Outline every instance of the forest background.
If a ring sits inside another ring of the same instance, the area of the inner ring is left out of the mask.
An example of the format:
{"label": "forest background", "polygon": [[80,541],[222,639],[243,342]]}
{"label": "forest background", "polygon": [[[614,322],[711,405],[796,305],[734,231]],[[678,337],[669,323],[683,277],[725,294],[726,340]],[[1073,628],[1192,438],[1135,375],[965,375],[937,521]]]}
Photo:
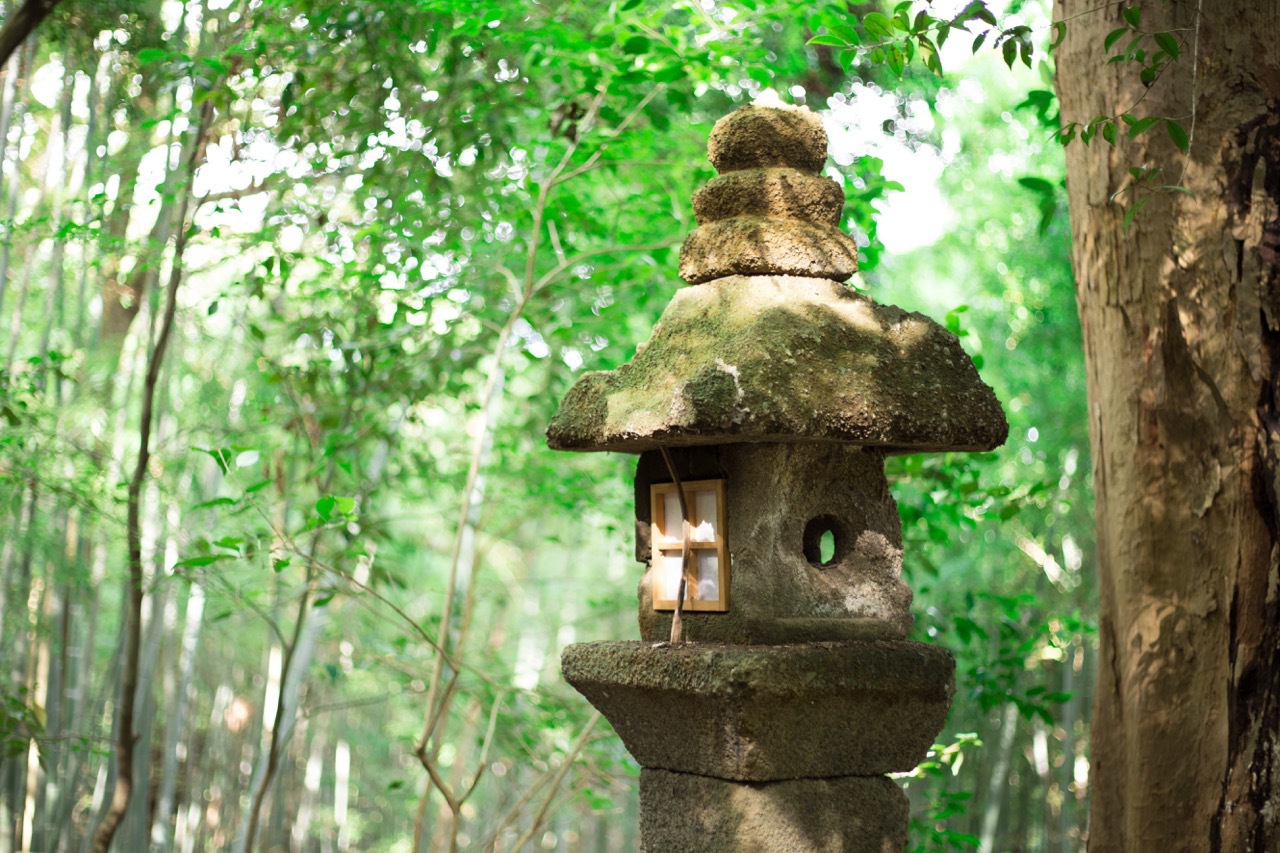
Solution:
{"label": "forest background", "polygon": [[542,435],[560,396],[582,370],[617,367],[644,340],[675,288],[678,244],[693,226],[689,196],[712,175],[704,143],[714,120],[765,92],[823,111],[833,145],[828,172],[847,192],[844,225],[863,247],[856,285],[879,301],[926,312],[957,332],[1008,410],[1011,439],[995,454],[894,457],[889,470],[903,519],[917,639],[944,645],[958,657],[958,695],[936,751],[911,779],[913,850],[1080,850],[1088,821],[1088,712],[1095,660],[1093,541],[1083,360],[1071,274],[1046,4],[956,4],[949,16],[965,28],[933,58],[946,74],[850,43],[851,7],[751,0],[586,3],[497,0],[65,0],[8,62],[0,107],[0,478],[4,518],[0,562],[0,849],[86,849],[113,809],[122,727],[139,733],[116,850],[635,850],[637,769],[607,725],[558,677],[559,650],[569,642],[635,637],[630,456],[552,454]]}

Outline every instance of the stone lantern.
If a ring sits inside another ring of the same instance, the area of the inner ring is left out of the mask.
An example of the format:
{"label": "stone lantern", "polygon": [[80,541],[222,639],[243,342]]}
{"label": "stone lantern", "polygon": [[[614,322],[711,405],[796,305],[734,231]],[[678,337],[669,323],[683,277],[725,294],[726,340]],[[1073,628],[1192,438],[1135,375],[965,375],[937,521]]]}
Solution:
{"label": "stone lantern", "polygon": [[[942,729],[954,689],[954,660],[943,648],[907,641],[912,593],[901,579],[902,527],[883,471],[886,454],[995,448],[1008,436],[1003,410],[954,335],[925,316],[878,304],[843,283],[856,271],[857,245],[838,226],[845,197],[838,183],[821,175],[828,140],[818,116],[804,108],[747,106],[721,119],[710,134],[709,157],[719,174],[692,198],[698,224],[681,251],[680,274],[685,281],[632,361],[613,371],[587,373],[569,390],[547,432],[550,446],[564,450],[638,453],[635,487],[637,559],[649,566],[639,585],[640,640],[568,646],[561,661],[565,678],[607,717],[640,765],[641,843],[647,851],[891,851],[905,848],[908,804],[904,792],[884,774],[914,769]],[[667,643],[683,577],[683,644]]]}

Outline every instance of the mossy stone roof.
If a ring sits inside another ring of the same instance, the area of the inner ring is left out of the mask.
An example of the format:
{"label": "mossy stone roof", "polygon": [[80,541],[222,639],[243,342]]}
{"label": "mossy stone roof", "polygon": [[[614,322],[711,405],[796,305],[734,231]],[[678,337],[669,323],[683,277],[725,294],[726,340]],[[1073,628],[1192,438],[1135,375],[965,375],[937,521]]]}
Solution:
{"label": "mossy stone roof", "polygon": [[1003,410],[954,335],[925,316],[878,304],[847,286],[824,278],[758,275],[725,277],[679,290],[651,335],[630,362],[615,370],[585,373],[567,394],[547,433],[550,446],[560,450],[641,452],[659,447],[745,442],[835,441],[882,449],[891,453],[956,450],[983,451],[1002,445],[1009,431]]}

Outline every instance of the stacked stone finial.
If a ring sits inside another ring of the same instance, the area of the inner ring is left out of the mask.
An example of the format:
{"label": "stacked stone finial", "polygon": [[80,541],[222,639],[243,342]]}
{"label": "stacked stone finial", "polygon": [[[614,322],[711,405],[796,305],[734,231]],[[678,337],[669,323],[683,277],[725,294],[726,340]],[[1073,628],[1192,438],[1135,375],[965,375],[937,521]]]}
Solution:
{"label": "stacked stone finial", "polygon": [[819,118],[805,107],[746,106],[718,120],[710,136],[707,155],[720,174],[694,195],[693,206],[699,227],[690,234],[681,250],[680,276],[692,285],[732,275],[793,275],[844,281],[856,273],[857,243],[838,227],[845,196],[838,182],[819,175],[826,158],[827,136]]}

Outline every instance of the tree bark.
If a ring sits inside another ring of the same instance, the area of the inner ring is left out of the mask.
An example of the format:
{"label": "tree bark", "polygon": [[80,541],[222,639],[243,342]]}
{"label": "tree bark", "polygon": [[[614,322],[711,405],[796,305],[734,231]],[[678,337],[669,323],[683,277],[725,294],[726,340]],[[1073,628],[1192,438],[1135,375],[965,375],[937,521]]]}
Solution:
{"label": "tree bark", "polygon": [[0,64],[4,63],[58,4],[61,0],[28,0],[5,21],[0,30]]}
{"label": "tree bark", "polygon": [[[1142,32],[1171,32],[1182,52],[1147,90],[1133,62],[1107,63],[1104,36],[1125,25],[1119,7],[1086,0],[1057,0],[1056,16],[1069,23],[1056,65],[1064,122],[1122,113],[1175,117],[1191,131],[1190,154],[1184,158],[1162,126],[1116,143],[1069,144],[1067,158],[1075,275],[1086,353],[1100,572],[1100,655],[1093,721],[1091,851],[1273,850],[1280,841],[1280,797],[1275,764],[1280,752],[1280,636],[1277,485],[1280,468],[1280,176],[1280,53],[1272,35],[1280,28],[1280,4],[1272,0],[1140,2]],[[1154,191],[1126,230],[1125,211],[1147,193],[1128,189],[1130,168],[1146,164],[1163,169],[1154,185],[1180,185],[1190,192]]]}

